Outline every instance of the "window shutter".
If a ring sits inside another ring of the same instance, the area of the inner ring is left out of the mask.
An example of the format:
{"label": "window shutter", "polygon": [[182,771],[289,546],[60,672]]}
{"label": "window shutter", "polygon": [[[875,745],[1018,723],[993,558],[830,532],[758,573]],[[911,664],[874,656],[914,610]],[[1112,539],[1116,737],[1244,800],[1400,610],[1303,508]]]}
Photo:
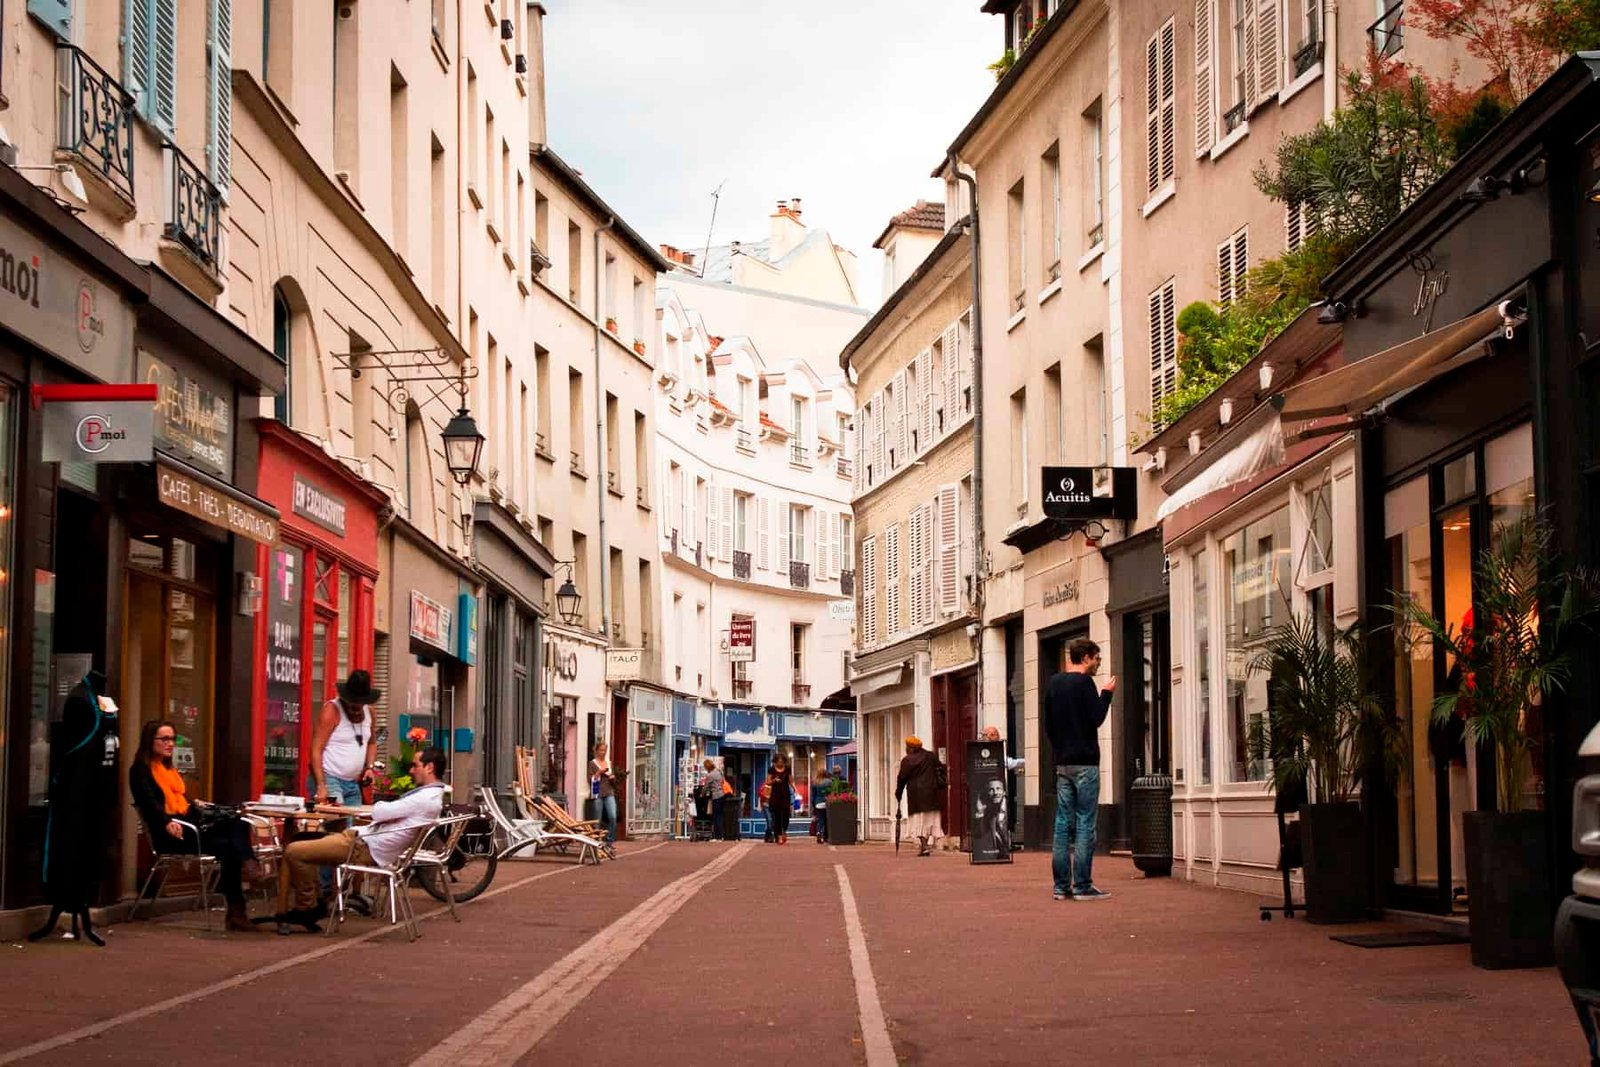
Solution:
{"label": "window shutter", "polygon": [[886,529],[884,537],[885,542],[884,631],[891,638],[902,630],[901,603],[902,560],[900,540],[901,524],[893,524]]}
{"label": "window shutter", "polygon": [[757,565],[761,570],[771,570],[771,541],[770,500],[764,497],[756,498],[757,532]]}
{"label": "window shutter", "polygon": [[845,544],[843,538],[844,515],[840,513],[833,513],[831,527],[831,537],[833,546],[832,559],[833,575],[836,576],[843,571],[851,568],[851,562],[847,554],[852,547]]}
{"label": "window shutter", "polygon": [[1161,88],[1162,96],[1161,113],[1162,181],[1174,178],[1176,149],[1176,107],[1175,84],[1176,80],[1175,31],[1174,23],[1170,21],[1161,30]]}
{"label": "window shutter", "polygon": [[831,560],[831,540],[829,529],[831,518],[829,513],[812,509],[813,521],[813,534],[815,549],[815,572],[812,577],[817,582],[827,581]]}
{"label": "window shutter", "polygon": [[918,413],[921,449],[925,450],[931,446],[934,440],[934,411],[938,391],[933,378],[934,374],[931,349],[925,349],[916,358],[917,379],[919,384]]}
{"label": "window shutter", "polygon": [[720,509],[721,513],[721,531],[720,535],[721,553],[721,558],[731,561],[736,547],[734,540],[733,518],[734,508],[734,492],[732,488],[722,488],[721,493]]}
{"label": "window shutter", "polygon": [[1195,0],[1194,14],[1195,30],[1195,144],[1197,156],[1207,153],[1213,144],[1215,127],[1213,74],[1215,38],[1211,4],[1213,0]]}
{"label": "window shutter", "polygon": [[955,613],[959,608],[959,523],[957,486],[945,485],[939,488],[937,499],[937,544],[936,578],[939,612],[946,614]]}
{"label": "window shutter", "polygon": [[942,345],[943,351],[945,429],[946,434],[952,431],[960,416],[958,333],[957,327],[953,324],[944,332]]}
{"label": "window shutter", "polygon": [[788,570],[790,560],[790,508],[788,502],[783,500],[778,500],[771,502],[778,512],[778,525],[777,568],[782,578]]}
{"label": "window shutter", "polygon": [[[151,33],[152,21],[149,0],[124,0],[123,45],[123,84],[134,97],[136,109],[147,116],[150,112],[150,61],[152,46]],[[34,10],[34,0],[30,0],[30,11]],[[70,2],[63,5],[70,14]]]}
{"label": "window shutter", "polygon": [[873,400],[874,466],[877,482],[881,483],[886,473],[888,422],[888,413],[885,395],[881,391]]}
{"label": "window shutter", "polygon": [[46,26],[53,33],[64,41],[70,41],[73,10],[73,0],[27,0],[26,8],[29,14]]}
{"label": "window shutter", "polygon": [[[699,487],[691,478],[688,488],[689,514],[689,542],[691,553],[696,544],[704,544],[707,538],[707,530],[702,524],[702,518],[700,514]],[[709,493],[708,495],[708,511],[709,509]]]}
{"label": "window shutter", "polygon": [[1243,89],[1244,114],[1247,120],[1257,96],[1260,51],[1257,37],[1256,0],[1235,0],[1236,3],[1244,5],[1244,41],[1245,47]]}
{"label": "window shutter", "polygon": [[1275,97],[1279,90],[1282,64],[1280,38],[1279,11],[1279,0],[1256,0],[1256,35],[1258,42],[1257,99],[1263,103]]}
{"label": "window shutter", "polygon": [[1291,204],[1286,208],[1285,219],[1285,245],[1287,250],[1291,252],[1298,250],[1304,238],[1304,233],[1302,223],[1304,213],[1302,204]]}
{"label": "window shutter", "polygon": [[722,526],[721,517],[721,488],[710,484],[707,488],[707,509],[706,554],[709,559],[725,559],[723,543],[721,539]]}
{"label": "window shutter", "polygon": [[1151,396],[1153,406],[1175,389],[1177,375],[1174,283],[1170,281],[1149,295],[1150,350],[1151,354]]}
{"label": "window shutter", "polygon": [[175,136],[176,96],[177,0],[154,0],[152,24],[151,105],[149,117],[153,124],[170,136]]}
{"label": "window shutter", "polygon": [[231,0],[211,0],[207,48],[209,83],[208,96],[207,156],[211,181],[222,192],[229,188],[231,169]]}
{"label": "window shutter", "polygon": [[864,446],[865,408],[858,408],[855,413],[852,434],[854,445],[853,451],[854,461],[852,469],[852,494],[859,495],[862,489],[863,470],[867,460]]}
{"label": "window shutter", "polygon": [[[964,416],[972,414],[971,403],[972,389],[975,372],[974,353],[970,340],[971,307],[969,307],[957,324],[953,331],[959,362],[959,398]],[[961,325],[962,320],[968,323],[968,331],[964,343]]]}
{"label": "window shutter", "polygon": [[895,401],[893,443],[898,466],[906,466],[910,458],[909,447],[908,403],[906,375],[903,370],[895,375],[893,380]]}
{"label": "window shutter", "polygon": [[907,562],[908,568],[909,608],[908,628],[915,631],[924,625],[923,608],[923,584],[924,580],[922,547],[923,519],[921,508],[914,508],[909,514],[907,523],[908,537]]}
{"label": "window shutter", "polygon": [[[958,557],[958,571],[963,567],[975,583],[977,574],[974,515],[968,514],[964,521],[960,523]],[[971,595],[961,596],[961,608],[968,611],[972,605]],[[969,512],[975,510],[969,507]]]}
{"label": "window shutter", "polygon": [[1160,33],[1148,40],[1146,52],[1147,155],[1147,195],[1153,195],[1160,185],[1162,180],[1160,121],[1161,93],[1160,80]]}
{"label": "window shutter", "polygon": [[1233,290],[1235,298],[1242,296],[1246,290],[1249,259],[1248,252],[1248,227],[1240,229],[1232,238],[1233,250]]}
{"label": "window shutter", "polygon": [[1230,238],[1217,245],[1218,291],[1218,304],[1225,307],[1234,300],[1233,238]]}
{"label": "window shutter", "polygon": [[867,536],[862,542],[861,608],[860,635],[862,647],[874,646],[878,641],[877,623],[877,567],[876,538]]}

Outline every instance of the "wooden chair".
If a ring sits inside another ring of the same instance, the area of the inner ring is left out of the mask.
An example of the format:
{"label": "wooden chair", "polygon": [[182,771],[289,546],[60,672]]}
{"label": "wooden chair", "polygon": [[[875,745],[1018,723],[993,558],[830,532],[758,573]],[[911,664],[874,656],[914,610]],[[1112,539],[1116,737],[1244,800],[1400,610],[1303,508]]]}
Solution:
{"label": "wooden chair", "polygon": [[566,855],[570,847],[577,847],[580,865],[590,861],[598,865],[600,861],[600,847],[592,837],[548,829],[546,820],[523,818],[514,820],[505,814],[488,786],[479,786],[479,792],[483,805],[506,843],[497,853],[497,858],[504,859],[525,849],[532,849],[536,855],[541,848],[547,848]]}

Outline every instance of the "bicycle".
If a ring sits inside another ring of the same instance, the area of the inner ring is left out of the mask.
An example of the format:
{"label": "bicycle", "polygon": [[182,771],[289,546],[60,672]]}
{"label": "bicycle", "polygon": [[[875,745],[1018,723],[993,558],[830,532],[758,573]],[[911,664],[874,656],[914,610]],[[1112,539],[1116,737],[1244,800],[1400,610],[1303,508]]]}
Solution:
{"label": "bicycle", "polygon": [[[474,899],[486,890],[494,878],[499,858],[495,838],[493,821],[476,805],[447,805],[445,814],[476,815],[461,835],[446,867],[418,871],[414,879],[429,895],[441,902],[448,900],[442,878],[450,878],[451,895],[457,904]],[[435,827],[424,842],[423,849],[442,846],[449,831]]]}

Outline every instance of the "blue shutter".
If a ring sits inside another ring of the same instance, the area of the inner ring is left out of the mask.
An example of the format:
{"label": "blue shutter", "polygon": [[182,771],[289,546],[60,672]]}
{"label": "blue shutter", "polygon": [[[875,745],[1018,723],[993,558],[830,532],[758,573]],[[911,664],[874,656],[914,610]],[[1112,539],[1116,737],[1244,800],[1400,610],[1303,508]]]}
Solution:
{"label": "blue shutter", "polygon": [[133,97],[138,111],[144,114],[149,113],[149,100],[151,37],[151,22],[148,0],[125,0],[122,42],[122,83]]}
{"label": "blue shutter", "polygon": [[60,38],[70,41],[70,31],[73,12],[73,0],[27,0],[27,12],[47,27]]}
{"label": "blue shutter", "polygon": [[150,0],[151,39],[151,73],[149,81],[149,108],[146,115],[155,126],[170,137],[175,135],[176,123],[176,55],[177,33],[177,0]]}
{"label": "blue shutter", "polygon": [[207,52],[209,78],[207,100],[208,106],[207,151],[210,179],[219,190],[226,191],[230,181],[231,139],[231,0],[211,0]]}

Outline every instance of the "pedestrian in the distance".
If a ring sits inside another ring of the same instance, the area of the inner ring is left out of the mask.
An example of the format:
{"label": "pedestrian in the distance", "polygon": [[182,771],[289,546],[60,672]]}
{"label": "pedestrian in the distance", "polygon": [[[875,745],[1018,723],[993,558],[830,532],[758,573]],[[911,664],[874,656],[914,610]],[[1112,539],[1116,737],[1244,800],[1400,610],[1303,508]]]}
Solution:
{"label": "pedestrian in the distance", "polygon": [[898,808],[904,794],[908,816],[906,831],[918,840],[918,856],[930,856],[936,840],[943,838],[942,815],[947,784],[947,770],[935,755],[925,750],[920,739],[909,735],[905,740],[906,755],[902,759],[897,777],[895,793]]}
{"label": "pedestrian in the distance", "polygon": [[767,778],[763,786],[766,804],[768,827],[776,843],[780,845],[787,843],[787,831],[791,816],[793,795],[791,773],[786,757],[782,753],[775,755]]}
{"label": "pedestrian in the distance", "polygon": [[597,820],[601,828],[605,830],[607,844],[614,844],[616,835],[617,809],[615,794],[615,774],[608,756],[608,745],[604,742],[599,742],[594,746],[592,758],[589,765],[589,775],[591,782],[591,795],[597,802]]}
{"label": "pedestrian in the distance", "polygon": [[721,839],[721,817],[724,776],[713,758],[708,757],[703,760],[704,777],[698,790],[699,797],[698,806],[702,818],[710,816],[712,822],[712,839]]}
{"label": "pedestrian in the distance", "polygon": [[819,767],[811,787],[811,800],[813,815],[813,832],[818,844],[826,841],[826,823],[828,795],[834,780],[825,767]]}
{"label": "pedestrian in the distance", "polygon": [[1058,795],[1054,834],[1052,868],[1055,900],[1095,901],[1108,899],[1110,894],[1092,885],[1092,862],[1095,845],[1100,773],[1100,751],[1098,733],[1107,716],[1116,686],[1116,676],[1108,677],[1102,689],[1093,680],[1102,662],[1098,644],[1081,638],[1068,645],[1065,670],[1050,677],[1045,690],[1045,728],[1054,753]]}

